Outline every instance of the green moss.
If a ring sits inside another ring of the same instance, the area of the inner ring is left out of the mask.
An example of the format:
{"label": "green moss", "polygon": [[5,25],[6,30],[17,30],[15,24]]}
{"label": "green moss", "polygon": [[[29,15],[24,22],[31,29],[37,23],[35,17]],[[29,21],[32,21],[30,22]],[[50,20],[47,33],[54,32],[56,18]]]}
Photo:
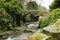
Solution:
{"label": "green moss", "polygon": [[59,27],[60,25],[60,20],[56,20],[58,21],[54,24],[56,26],[54,27]]}
{"label": "green moss", "polygon": [[33,35],[28,38],[28,40],[44,40],[50,37],[51,36],[48,36],[42,33],[37,33]]}

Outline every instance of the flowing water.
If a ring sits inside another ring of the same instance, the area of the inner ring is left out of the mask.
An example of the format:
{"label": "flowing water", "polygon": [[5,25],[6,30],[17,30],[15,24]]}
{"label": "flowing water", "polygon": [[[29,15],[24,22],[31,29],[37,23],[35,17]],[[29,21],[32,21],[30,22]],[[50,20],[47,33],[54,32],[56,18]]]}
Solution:
{"label": "flowing water", "polygon": [[[33,34],[32,32],[28,32],[28,33],[21,31],[17,32],[19,33],[13,34],[6,39],[7,40],[27,40],[27,38]],[[27,26],[28,29],[32,29],[35,33],[37,31],[38,23],[36,22],[32,23],[31,23],[28,25]]]}
{"label": "flowing water", "polygon": [[11,38],[13,37],[11,35],[8,39],[7,37],[7,40],[27,40],[28,37],[32,35],[32,33],[25,33],[20,35],[16,37]]}

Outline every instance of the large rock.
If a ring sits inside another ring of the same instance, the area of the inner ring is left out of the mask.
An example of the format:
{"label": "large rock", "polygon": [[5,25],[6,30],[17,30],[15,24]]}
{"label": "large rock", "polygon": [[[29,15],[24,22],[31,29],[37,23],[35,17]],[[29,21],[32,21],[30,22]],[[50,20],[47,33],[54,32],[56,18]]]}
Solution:
{"label": "large rock", "polygon": [[42,32],[46,34],[55,38],[58,40],[60,40],[60,19],[59,19],[52,25],[50,25],[42,29],[44,30]]}

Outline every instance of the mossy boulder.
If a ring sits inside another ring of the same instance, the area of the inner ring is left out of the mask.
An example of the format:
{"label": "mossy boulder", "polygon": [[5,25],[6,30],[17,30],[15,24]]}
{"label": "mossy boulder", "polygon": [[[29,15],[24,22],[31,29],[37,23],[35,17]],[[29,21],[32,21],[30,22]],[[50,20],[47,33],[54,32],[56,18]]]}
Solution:
{"label": "mossy boulder", "polygon": [[55,38],[58,40],[60,40],[60,19],[59,19],[52,25],[50,25],[42,29],[44,30],[42,32],[46,34]]}
{"label": "mossy boulder", "polygon": [[42,33],[35,33],[35,34],[29,37],[28,40],[54,40],[56,39],[50,36],[48,36]]}
{"label": "mossy boulder", "polygon": [[55,23],[44,28],[42,29],[45,30],[51,33],[60,33],[60,19],[58,19]]}

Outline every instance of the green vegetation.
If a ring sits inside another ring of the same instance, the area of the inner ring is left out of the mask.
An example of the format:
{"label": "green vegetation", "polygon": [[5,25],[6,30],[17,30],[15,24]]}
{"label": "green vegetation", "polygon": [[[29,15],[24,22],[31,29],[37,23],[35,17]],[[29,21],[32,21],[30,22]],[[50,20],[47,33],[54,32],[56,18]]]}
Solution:
{"label": "green vegetation", "polygon": [[39,28],[41,28],[45,27],[49,25],[49,21],[50,21],[48,18],[43,21],[39,22]]}
{"label": "green vegetation", "polygon": [[23,11],[23,7],[21,3],[16,0],[12,0],[6,1],[8,0],[2,1],[4,0],[0,1],[0,18],[1,16],[0,21],[0,27],[1,25],[0,30],[11,30],[13,27],[18,26],[20,25],[20,21],[22,16]]}
{"label": "green vegetation", "polygon": [[54,10],[52,10],[52,13],[50,19],[50,24],[56,22],[57,18],[58,20],[60,16],[60,9],[58,8]]}
{"label": "green vegetation", "polygon": [[36,9],[34,10],[38,9],[38,5],[35,1],[31,1],[27,3],[27,9],[29,10],[33,10]]}
{"label": "green vegetation", "polygon": [[60,0],[54,0],[50,6],[50,10],[57,9],[55,8],[60,8]]}
{"label": "green vegetation", "polygon": [[[0,30],[9,30],[12,28],[12,17],[8,14],[4,8],[0,8],[0,14],[1,12],[0,17],[1,17],[0,22]],[[9,28],[10,29],[8,29],[8,28]]]}

